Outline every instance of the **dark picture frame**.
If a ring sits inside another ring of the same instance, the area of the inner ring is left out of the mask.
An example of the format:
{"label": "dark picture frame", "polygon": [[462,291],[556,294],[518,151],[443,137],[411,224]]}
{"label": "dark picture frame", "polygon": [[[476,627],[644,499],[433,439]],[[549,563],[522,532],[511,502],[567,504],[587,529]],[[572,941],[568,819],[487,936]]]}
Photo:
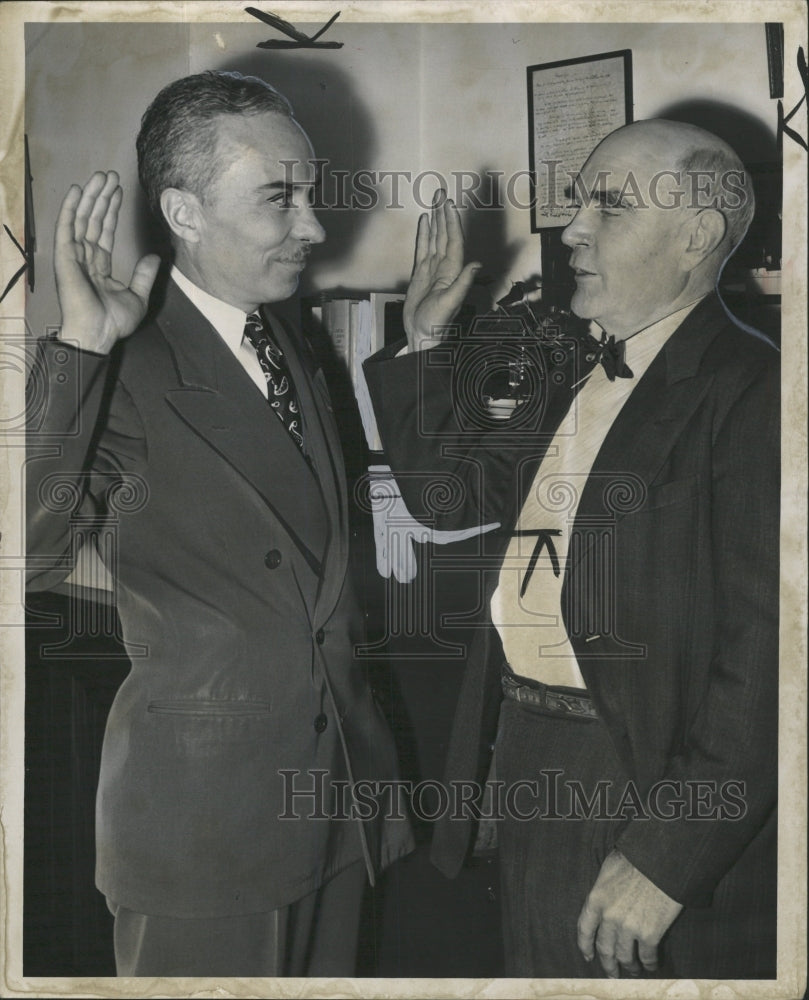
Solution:
{"label": "dark picture frame", "polygon": [[[528,66],[526,73],[528,106],[529,166],[531,185],[531,233],[538,233],[546,229],[563,228],[574,213],[566,208],[562,195],[568,174],[579,170],[585,157],[609,132],[633,120],[632,49],[625,49]],[[537,136],[543,136],[543,149],[538,151]]]}

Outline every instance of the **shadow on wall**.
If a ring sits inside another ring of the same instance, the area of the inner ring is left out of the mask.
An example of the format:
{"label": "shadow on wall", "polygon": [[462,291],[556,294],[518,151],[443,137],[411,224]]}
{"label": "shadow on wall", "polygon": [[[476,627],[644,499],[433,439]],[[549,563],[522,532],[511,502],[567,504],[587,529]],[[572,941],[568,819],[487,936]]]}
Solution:
{"label": "shadow on wall", "polygon": [[[513,267],[525,243],[523,238],[507,241],[505,207],[506,199],[517,197],[516,192],[504,187],[494,165],[484,165],[479,168],[478,175],[482,180],[480,187],[460,200],[460,207],[468,207],[464,220],[468,260],[478,260],[483,264],[478,281],[478,286],[483,285],[488,292],[487,310],[493,307],[495,297],[504,294],[510,287],[509,282],[522,281],[530,284],[537,280],[540,269],[540,239],[536,237],[536,258],[532,273],[513,273]],[[529,209],[525,206],[525,232],[530,230]]]}
{"label": "shadow on wall", "polygon": [[[352,175],[372,164],[376,149],[375,130],[370,112],[350,76],[332,61],[309,57],[303,65],[296,52],[251,52],[215,68],[261,77],[281,92],[290,100],[296,118],[311,139],[316,158],[329,160],[325,169],[332,175],[344,170]],[[318,213],[329,238],[317,252],[318,266],[347,259],[355,242],[360,240],[367,212],[335,208]],[[300,293],[304,295],[309,292],[305,271],[301,281]]]}
{"label": "shadow on wall", "polygon": [[689,100],[668,105],[660,109],[652,116],[693,124],[717,135],[733,147],[745,163],[780,162],[781,157],[777,147],[775,131],[757,117],[734,105],[708,100]]}
{"label": "shadow on wall", "polygon": [[734,105],[708,100],[693,100],[672,104],[659,109],[654,116],[695,125],[715,134],[728,143],[736,152],[751,172],[756,200],[756,213],[747,235],[733,256],[733,265],[738,266],[757,267],[765,265],[768,255],[775,264],[780,258],[781,235],[782,155],[778,147],[774,128],[755,116]]}

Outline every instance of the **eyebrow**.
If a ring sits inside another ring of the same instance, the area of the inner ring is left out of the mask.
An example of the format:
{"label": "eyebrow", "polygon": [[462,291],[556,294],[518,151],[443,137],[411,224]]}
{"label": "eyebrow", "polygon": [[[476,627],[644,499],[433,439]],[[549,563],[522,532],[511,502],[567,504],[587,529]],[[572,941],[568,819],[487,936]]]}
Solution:
{"label": "eyebrow", "polygon": [[[631,207],[631,203],[626,200],[622,195],[621,191],[617,189],[597,190],[585,192],[585,196],[588,202],[595,202],[604,207]],[[564,190],[564,194],[567,199],[574,201],[582,194],[581,187],[578,183],[571,183],[566,186]]]}
{"label": "eyebrow", "polygon": [[319,176],[313,181],[302,181],[293,183],[289,183],[284,181],[274,181],[259,185],[257,191],[283,191],[291,194],[295,189],[306,188],[319,189],[323,180]]}

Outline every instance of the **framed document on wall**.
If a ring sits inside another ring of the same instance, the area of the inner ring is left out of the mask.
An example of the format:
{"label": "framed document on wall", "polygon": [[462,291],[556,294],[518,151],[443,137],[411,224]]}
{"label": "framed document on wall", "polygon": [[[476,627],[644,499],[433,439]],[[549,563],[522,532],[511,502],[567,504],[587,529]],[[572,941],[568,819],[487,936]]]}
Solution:
{"label": "framed document on wall", "polygon": [[617,51],[529,66],[527,72],[530,172],[532,185],[531,229],[534,233],[567,225],[573,216],[565,190],[597,143],[613,130],[632,121],[632,68],[631,49]]}

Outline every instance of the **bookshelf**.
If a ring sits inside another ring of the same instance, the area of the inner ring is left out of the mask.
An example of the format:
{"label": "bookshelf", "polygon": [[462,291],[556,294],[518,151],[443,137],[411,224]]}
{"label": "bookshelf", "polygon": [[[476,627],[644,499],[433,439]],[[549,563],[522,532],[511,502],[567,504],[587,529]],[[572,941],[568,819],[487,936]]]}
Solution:
{"label": "bookshelf", "polygon": [[364,361],[378,351],[403,339],[405,335],[403,321],[404,293],[377,291],[371,291],[362,295],[348,295],[337,293],[325,293],[302,300],[302,326],[308,337],[325,336],[331,347],[333,376],[341,383],[336,394],[342,404],[339,408],[342,412],[351,406],[351,395],[357,408],[368,451],[373,453],[383,451],[362,367]]}

